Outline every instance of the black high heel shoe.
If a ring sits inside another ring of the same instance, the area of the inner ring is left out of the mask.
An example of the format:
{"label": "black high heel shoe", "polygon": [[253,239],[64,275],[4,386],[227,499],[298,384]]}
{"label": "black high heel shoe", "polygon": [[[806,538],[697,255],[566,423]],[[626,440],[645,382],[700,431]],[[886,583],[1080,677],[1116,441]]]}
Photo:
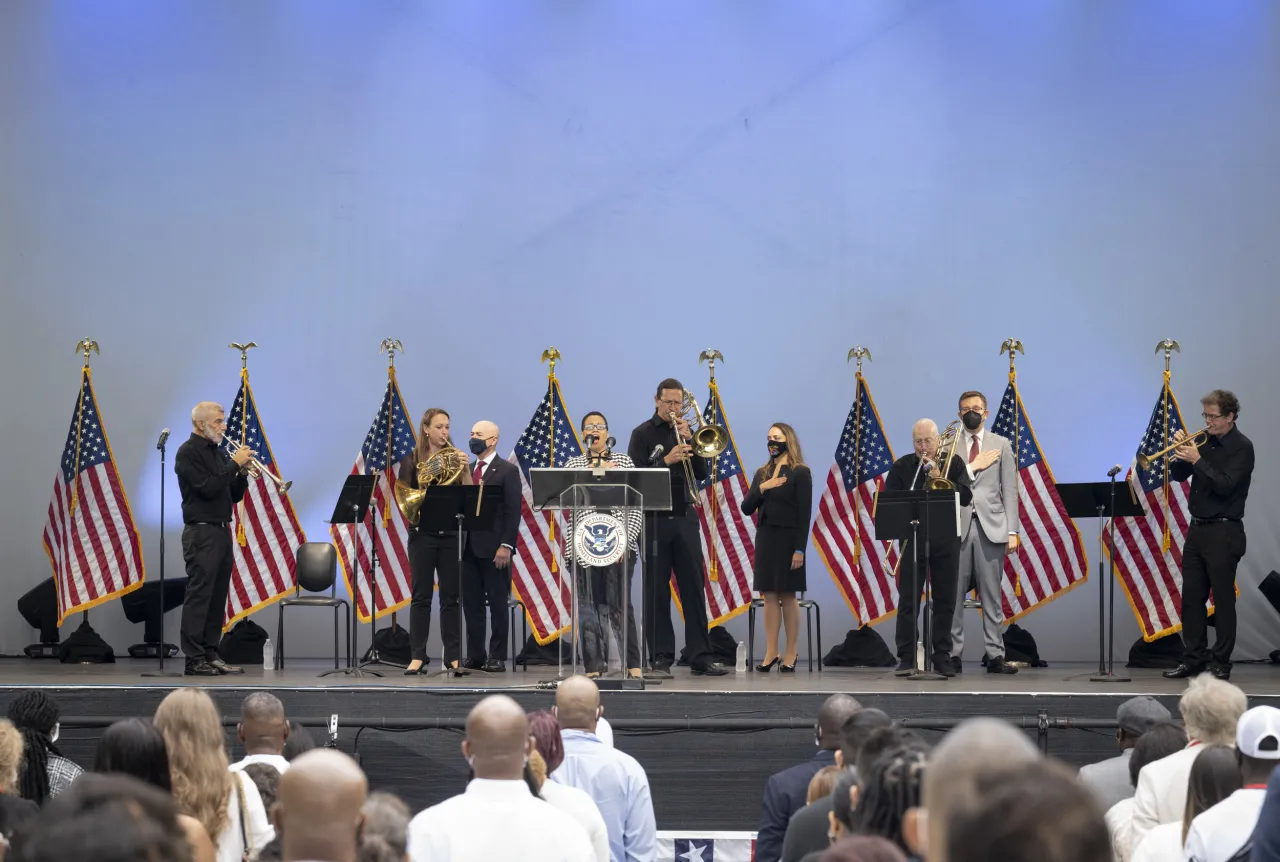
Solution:
{"label": "black high heel shoe", "polygon": [[427,665],[425,661],[420,664],[418,668],[410,669],[406,668],[403,673],[406,675],[416,675],[425,673]]}
{"label": "black high heel shoe", "polygon": [[773,667],[775,665],[779,664],[780,660],[780,656],[773,659],[773,660],[765,664],[756,665],[755,671],[763,673],[768,673]]}
{"label": "black high heel shoe", "polygon": [[780,673],[796,673],[796,663],[790,664],[792,665],[781,664],[779,669]]}

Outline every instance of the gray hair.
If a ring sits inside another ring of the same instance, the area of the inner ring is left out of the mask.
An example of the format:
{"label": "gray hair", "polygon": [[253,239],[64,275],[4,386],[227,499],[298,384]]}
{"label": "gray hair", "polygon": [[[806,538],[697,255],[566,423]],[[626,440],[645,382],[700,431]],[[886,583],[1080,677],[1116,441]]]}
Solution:
{"label": "gray hair", "polygon": [[1189,737],[1206,744],[1234,745],[1237,725],[1241,716],[1247,708],[1247,698],[1243,691],[1236,686],[1218,679],[1207,673],[1202,673],[1191,680],[1179,703],[1179,709]]}
{"label": "gray hair", "polygon": [[916,421],[912,426],[913,436],[916,428],[924,425],[929,427],[933,435],[937,435],[939,432],[938,426],[934,420],[927,418],[923,418]]}
{"label": "gray hair", "polygon": [[265,691],[256,691],[249,694],[242,703],[242,718],[254,720],[284,719],[285,715],[284,705],[275,695]]}
{"label": "gray hair", "polygon": [[359,862],[397,862],[406,858],[408,839],[407,832],[411,814],[405,803],[393,794],[385,793],[374,793],[369,796],[362,809],[364,824],[357,856]]}
{"label": "gray hair", "polygon": [[200,424],[213,420],[218,413],[224,413],[223,407],[218,403],[210,401],[202,401],[195,405],[191,412],[191,420],[194,427],[199,427]]}

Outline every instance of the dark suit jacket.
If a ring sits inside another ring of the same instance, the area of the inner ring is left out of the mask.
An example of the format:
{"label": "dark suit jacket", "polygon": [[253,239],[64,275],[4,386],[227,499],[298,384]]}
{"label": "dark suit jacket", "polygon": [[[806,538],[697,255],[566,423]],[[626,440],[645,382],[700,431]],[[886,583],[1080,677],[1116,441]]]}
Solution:
{"label": "dark suit jacket", "polygon": [[794,531],[793,551],[805,552],[808,542],[812,503],[812,477],[808,467],[803,465],[796,469],[784,467],[781,474],[787,477],[787,482],[780,486],[764,492],[759,491],[763,474],[758,470],[750,488],[741,505],[742,512],[748,516],[759,509],[761,526],[789,528]]}
{"label": "dark suit jacket", "polygon": [[811,760],[782,770],[769,778],[764,791],[761,819],[756,841],[755,862],[777,862],[781,857],[783,840],[792,815],[805,806],[808,786],[813,777],[824,767],[835,763],[833,751],[824,749],[817,752]]}
{"label": "dark suit jacket", "polygon": [[[472,531],[467,534],[467,548],[475,555],[483,559],[492,559],[501,545],[509,546],[514,555],[521,512],[521,485],[518,467],[499,457],[494,457],[482,477],[483,491],[482,507],[497,506],[493,529]],[[471,462],[470,469],[474,469],[475,462]]]}
{"label": "dark suit jacket", "polygon": [[816,851],[821,852],[829,846],[828,832],[830,824],[828,815],[833,811],[833,798],[829,795],[802,808],[793,815],[786,831],[781,858],[782,862],[798,862],[807,855]]}
{"label": "dark suit jacket", "polygon": [[[921,469],[919,478],[915,475],[920,462],[919,456],[913,452],[896,460],[888,473],[883,490],[890,491],[910,490],[914,478],[916,490],[924,490],[928,478]],[[947,478],[957,485],[961,506],[970,506],[972,501],[972,492],[969,478],[962,455],[959,453],[950,461]],[[946,457],[944,452],[940,457]]]}

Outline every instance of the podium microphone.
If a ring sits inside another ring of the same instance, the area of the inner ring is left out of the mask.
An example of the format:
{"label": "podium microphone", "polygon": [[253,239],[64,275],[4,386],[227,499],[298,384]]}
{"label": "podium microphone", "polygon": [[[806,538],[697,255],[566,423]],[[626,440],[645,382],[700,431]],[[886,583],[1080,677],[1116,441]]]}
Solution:
{"label": "podium microphone", "polygon": [[662,444],[658,444],[654,448],[649,457],[648,461],[651,466],[656,466],[659,459],[665,450],[665,448]]}
{"label": "podium microphone", "polygon": [[170,435],[170,428],[164,428],[161,433],[156,445],[157,450],[163,449]]}
{"label": "podium microphone", "polygon": [[598,440],[598,436],[594,434],[587,434],[583,439],[584,443],[588,446],[588,448],[592,447],[597,440]]}
{"label": "podium microphone", "polygon": [[1121,465],[1117,464],[1110,469],[1107,474],[1108,478],[1113,478],[1120,473],[1122,469]]}

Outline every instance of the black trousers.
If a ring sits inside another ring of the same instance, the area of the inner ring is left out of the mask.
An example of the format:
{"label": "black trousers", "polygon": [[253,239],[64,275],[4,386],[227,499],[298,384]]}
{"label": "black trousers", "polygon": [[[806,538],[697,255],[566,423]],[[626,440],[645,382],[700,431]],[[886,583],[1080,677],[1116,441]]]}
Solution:
{"label": "black trousers", "polygon": [[933,604],[931,642],[926,644],[926,654],[932,657],[949,657],[952,645],[952,625],[956,606],[959,575],[960,540],[956,538],[938,542],[920,543],[916,587],[912,590],[913,568],[913,550],[910,541],[904,542],[898,581],[899,590],[898,611],[895,636],[897,655],[900,660],[915,661],[913,634],[919,632],[919,611],[920,599],[926,579],[931,582]]}
{"label": "black trousers", "polygon": [[673,572],[681,597],[685,626],[685,643],[689,665],[694,668],[707,667],[714,661],[709,639],[704,590],[704,574],[697,517],[691,513],[684,516],[653,516],[647,541],[649,558],[644,569],[643,590],[646,645],[654,663],[674,663],[675,653],[674,631],[671,620],[671,593],[669,581]]}
{"label": "black trousers", "polygon": [[[507,654],[509,642],[508,602],[511,584],[511,566],[501,569],[497,568],[491,556],[478,556],[469,548],[464,552],[462,601],[466,624],[467,656],[470,660],[483,662],[486,658],[502,661]],[[490,635],[487,654],[485,644],[485,616],[486,602],[489,609]]]}
{"label": "black trousers", "polygon": [[[1221,522],[1203,525],[1193,524],[1189,527],[1183,549],[1182,574],[1182,612],[1184,651],[1184,663],[1195,667],[1211,664],[1230,669],[1236,634],[1235,582],[1237,567],[1246,550],[1246,535],[1240,522]],[[1211,651],[1207,646],[1207,603],[1211,590],[1214,603],[1215,642]]]}
{"label": "black trousers", "polygon": [[410,538],[408,549],[412,581],[412,596],[410,610],[410,628],[411,660],[427,660],[426,646],[430,632],[432,596],[437,578],[439,583],[440,607],[440,624],[445,666],[460,659],[460,641],[459,566],[456,534],[431,534],[414,531]]}
{"label": "black trousers", "polygon": [[226,606],[233,563],[231,528],[201,524],[191,524],[184,527],[182,538],[183,555],[188,579],[181,618],[180,644],[187,661],[211,660],[216,658]]}

